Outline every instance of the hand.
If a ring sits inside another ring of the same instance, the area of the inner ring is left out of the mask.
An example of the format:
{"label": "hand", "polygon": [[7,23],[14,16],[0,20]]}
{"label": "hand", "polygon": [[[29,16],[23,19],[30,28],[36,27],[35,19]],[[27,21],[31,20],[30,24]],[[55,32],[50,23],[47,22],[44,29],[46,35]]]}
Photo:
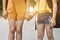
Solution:
{"label": "hand", "polygon": [[51,27],[54,27],[56,24],[56,20],[55,19],[51,19],[50,23]]}
{"label": "hand", "polygon": [[3,15],[3,19],[4,17],[6,20],[8,15],[6,10],[3,10],[2,17]]}
{"label": "hand", "polygon": [[26,14],[25,16],[25,20],[26,18],[28,22],[29,21],[31,20],[33,16],[29,14]]}

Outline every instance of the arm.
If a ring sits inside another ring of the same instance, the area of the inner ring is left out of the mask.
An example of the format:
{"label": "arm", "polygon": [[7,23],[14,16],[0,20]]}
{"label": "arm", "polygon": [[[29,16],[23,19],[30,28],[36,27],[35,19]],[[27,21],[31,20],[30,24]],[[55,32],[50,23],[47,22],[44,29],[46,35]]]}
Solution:
{"label": "arm", "polygon": [[56,19],[57,9],[57,0],[52,0],[53,6],[53,12],[52,19]]}
{"label": "arm", "polygon": [[25,19],[29,20],[29,10],[30,4],[30,0],[26,0],[26,10]]}
{"label": "arm", "polygon": [[30,2],[30,0],[26,0],[26,12],[29,12]]}
{"label": "arm", "polygon": [[6,0],[2,0],[3,8],[3,10],[6,10]]}
{"label": "arm", "polygon": [[57,0],[52,0],[53,6],[53,13],[52,18],[50,22],[51,23],[51,27],[54,27],[56,24],[56,20],[57,8]]}
{"label": "arm", "polygon": [[7,0],[2,0],[3,8],[3,13],[2,14],[3,18],[7,19],[5,18],[7,18],[7,14],[6,3]]}

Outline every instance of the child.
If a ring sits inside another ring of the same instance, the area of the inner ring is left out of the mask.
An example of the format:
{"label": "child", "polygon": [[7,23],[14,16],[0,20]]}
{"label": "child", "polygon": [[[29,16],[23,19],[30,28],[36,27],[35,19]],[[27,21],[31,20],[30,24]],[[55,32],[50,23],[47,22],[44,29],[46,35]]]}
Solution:
{"label": "child", "polygon": [[[34,12],[36,11],[38,14],[37,27],[38,36],[38,40],[43,40],[44,34],[44,33],[45,27],[46,29],[48,40],[54,40],[53,31],[53,26],[57,25],[56,24],[56,19],[57,7],[57,0],[36,0],[36,4],[35,8],[36,10]],[[52,3],[52,5],[50,5],[48,4]],[[54,7],[52,8],[50,8],[50,6]],[[34,13],[33,15],[35,15]],[[52,11],[52,9],[53,9],[53,10]]]}
{"label": "child", "polygon": [[23,24],[25,17],[25,12],[27,14],[29,10],[29,0],[8,0],[7,10],[6,8],[6,4],[7,0],[3,0],[2,3],[3,1],[3,14],[2,14],[5,19],[8,18],[9,26],[9,36],[8,40],[14,40],[15,34],[15,30],[16,32],[16,40],[22,40],[22,30]]}

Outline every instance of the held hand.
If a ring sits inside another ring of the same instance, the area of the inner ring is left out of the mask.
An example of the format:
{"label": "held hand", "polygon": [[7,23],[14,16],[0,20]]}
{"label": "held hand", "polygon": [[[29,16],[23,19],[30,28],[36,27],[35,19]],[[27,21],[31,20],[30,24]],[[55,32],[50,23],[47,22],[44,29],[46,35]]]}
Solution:
{"label": "held hand", "polygon": [[51,19],[50,23],[51,27],[54,27],[56,24],[56,20],[55,19]]}
{"label": "held hand", "polygon": [[3,15],[3,19],[4,17],[6,20],[8,15],[6,10],[3,10],[2,17]]}
{"label": "held hand", "polygon": [[33,17],[35,14],[36,10],[32,11],[33,12],[26,11],[25,19],[27,19],[27,21],[30,21]]}
{"label": "held hand", "polygon": [[33,16],[29,14],[26,14],[25,17],[26,20],[29,21],[31,20]]}

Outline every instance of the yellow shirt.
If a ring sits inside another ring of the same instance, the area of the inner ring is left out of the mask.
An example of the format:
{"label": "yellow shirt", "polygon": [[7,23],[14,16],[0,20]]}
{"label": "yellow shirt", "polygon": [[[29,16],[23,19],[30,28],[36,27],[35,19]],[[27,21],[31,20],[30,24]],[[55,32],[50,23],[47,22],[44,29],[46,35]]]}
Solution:
{"label": "yellow shirt", "polygon": [[38,13],[44,13],[49,12],[47,13],[52,13],[52,9],[51,8],[50,9],[46,0],[40,0],[38,3],[37,9],[38,7]]}
{"label": "yellow shirt", "polygon": [[[10,12],[11,10],[9,9],[13,9],[14,7],[14,9],[16,12],[16,13],[25,14],[26,9],[26,5],[25,0],[8,0],[8,2],[7,11]],[[22,12],[23,13],[21,13],[21,12]]]}
{"label": "yellow shirt", "polygon": [[8,12],[8,17],[9,19],[14,18],[16,18],[17,15],[17,19],[19,19],[23,20],[25,15],[26,9],[26,5],[25,0],[8,0],[7,10]]}
{"label": "yellow shirt", "polygon": [[14,2],[14,3],[17,13],[24,12],[25,12],[26,5],[25,0],[13,0]]}

